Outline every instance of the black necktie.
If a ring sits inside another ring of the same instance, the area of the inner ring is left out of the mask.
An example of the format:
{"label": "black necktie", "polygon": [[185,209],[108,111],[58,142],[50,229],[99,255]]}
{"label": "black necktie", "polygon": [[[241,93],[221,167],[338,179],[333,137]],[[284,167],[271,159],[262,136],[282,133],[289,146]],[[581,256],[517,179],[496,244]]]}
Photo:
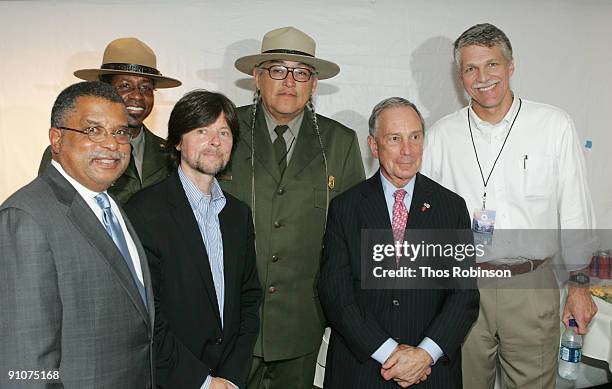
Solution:
{"label": "black necktie", "polygon": [[273,143],[273,148],[278,166],[282,176],[287,166],[287,148],[286,143],[284,138],[284,134],[288,129],[288,125],[281,125],[274,128],[274,130],[277,136]]}

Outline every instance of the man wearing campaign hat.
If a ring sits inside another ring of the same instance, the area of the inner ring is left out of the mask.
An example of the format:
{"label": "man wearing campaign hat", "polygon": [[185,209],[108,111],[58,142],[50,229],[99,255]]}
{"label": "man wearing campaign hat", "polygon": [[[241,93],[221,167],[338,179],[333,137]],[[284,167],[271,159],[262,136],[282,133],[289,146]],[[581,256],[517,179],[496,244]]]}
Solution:
{"label": "man wearing campaign hat", "polygon": [[354,131],[333,120],[315,113],[313,99],[318,80],[331,78],[340,72],[336,64],[315,57],[315,42],[310,36],[292,26],[269,31],[263,38],[261,53],[240,58],[235,63],[236,69],[254,77],[256,88],[253,104],[239,108],[240,137],[229,165],[218,177],[223,189],[251,205],[255,224],[258,274],[264,290],[259,337],[256,344],[248,388],[293,388],[312,388],[317,354],[325,324],[316,289],[322,243],[329,200],[364,179],[364,171],[357,138]]}
{"label": "man wearing campaign hat", "polygon": [[[105,50],[100,69],[83,69],[75,71],[74,75],[82,80],[95,81],[99,80],[112,85],[123,99],[128,113],[128,123],[132,131],[133,137],[131,141],[132,150],[130,164],[123,174],[114,183],[108,190],[112,195],[122,203],[126,203],[132,195],[141,189],[159,182],[169,175],[169,156],[165,149],[165,141],[157,136],[144,125],[144,121],[152,111],[154,103],[154,90],[162,88],[180,87],[181,82],[175,79],[163,76],[157,68],[155,53],[148,45],[136,38],[119,38],[109,43]],[[47,168],[51,159],[51,148],[46,148],[39,169],[39,175]]]}

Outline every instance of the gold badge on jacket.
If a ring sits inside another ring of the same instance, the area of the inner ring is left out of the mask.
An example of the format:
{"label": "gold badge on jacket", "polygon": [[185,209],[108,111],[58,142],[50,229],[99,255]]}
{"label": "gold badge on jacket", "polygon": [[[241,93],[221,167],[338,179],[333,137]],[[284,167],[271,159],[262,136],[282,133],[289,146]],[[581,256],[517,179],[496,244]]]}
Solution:
{"label": "gold badge on jacket", "polygon": [[329,175],[331,176],[328,176],[328,186],[329,190],[333,190],[335,186],[335,177],[333,175]]}

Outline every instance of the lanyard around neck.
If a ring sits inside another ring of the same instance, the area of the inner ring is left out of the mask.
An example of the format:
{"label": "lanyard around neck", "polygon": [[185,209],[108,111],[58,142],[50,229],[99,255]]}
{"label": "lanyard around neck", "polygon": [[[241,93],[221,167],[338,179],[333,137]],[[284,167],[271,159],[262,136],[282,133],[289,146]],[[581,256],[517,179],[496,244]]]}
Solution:
{"label": "lanyard around neck", "polygon": [[485,209],[486,205],[486,189],[497,162],[500,157],[505,145],[508,138],[513,127],[520,112],[522,104],[522,100],[519,97],[519,106],[502,145],[494,162],[486,179],[485,180],[481,164],[478,155],[476,147],[471,126],[470,114],[470,110],[468,107],[467,119],[472,143],[475,154],[476,159],[484,186],[482,201],[482,208]]}

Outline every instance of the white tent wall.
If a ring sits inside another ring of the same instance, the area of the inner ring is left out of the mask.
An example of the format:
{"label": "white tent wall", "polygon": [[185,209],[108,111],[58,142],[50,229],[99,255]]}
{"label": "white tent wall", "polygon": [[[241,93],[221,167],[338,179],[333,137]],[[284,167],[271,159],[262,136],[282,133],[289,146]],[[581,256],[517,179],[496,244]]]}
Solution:
{"label": "white tent wall", "polygon": [[408,1],[392,0],[210,1],[110,1],[0,2],[0,202],[35,177],[42,152],[47,145],[50,110],[56,96],[62,89],[78,80],[71,74],[75,69],[100,67],[103,48],[114,38],[126,36],[138,37],[155,49],[161,73],[184,81],[181,88],[157,91],[154,112],[146,122],[159,136],[165,136],[168,116],[175,102],[186,92],[196,88],[222,91],[238,105],[250,103],[252,96],[252,80],[232,67],[236,57],[259,52],[262,35],[273,28],[292,25],[312,35],[317,43],[317,56],[340,64],[341,72],[337,77],[320,82],[316,99],[317,111],[342,122],[357,131],[368,175],[378,167],[366,147],[367,119],[373,106],[384,97],[397,95],[409,98],[422,110],[428,125],[465,104],[467,100],[457,81],[452,61],[452,42],[466,28],[479,22],[491,22],[506,32],[514,47],[516,69],[512,82],[513,90],[521,97],[558,106],[568,111],[576,122],[581,142],[592,141],[592,148],[583,148],[589,170],[589,180],[600,228],[612,228],[612,134],[610,122],[612,107],[612,0],[520,0]]}

